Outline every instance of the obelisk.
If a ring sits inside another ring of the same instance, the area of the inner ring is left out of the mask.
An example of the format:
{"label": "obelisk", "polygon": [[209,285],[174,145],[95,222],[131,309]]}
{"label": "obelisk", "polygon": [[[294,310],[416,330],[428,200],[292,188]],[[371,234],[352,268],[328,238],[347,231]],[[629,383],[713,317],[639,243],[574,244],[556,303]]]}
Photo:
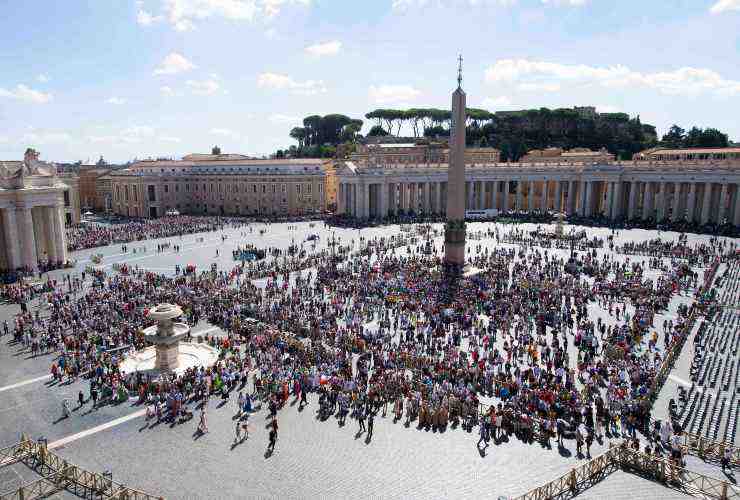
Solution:
{"label": "obelisk", "polygon": [[446,221],[445,234],[445,263],[449,270],[461,270],[465,262],[465,240],[466,236],[465,223],[465,157],[466,125],[466,93],[461,89],[462,77],[462,58],[460,55],[458,71],[458,85],[452,96],[451,128],[449,146],[449,164],[448,169]]}

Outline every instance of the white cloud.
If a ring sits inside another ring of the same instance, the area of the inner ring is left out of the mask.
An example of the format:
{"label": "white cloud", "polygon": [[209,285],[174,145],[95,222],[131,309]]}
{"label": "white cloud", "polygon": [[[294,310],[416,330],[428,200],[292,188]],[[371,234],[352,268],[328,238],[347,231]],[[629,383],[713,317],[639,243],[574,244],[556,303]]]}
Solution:
{"label": "white cloud", "polygon": [[525,82],[518,85],[517,88],[519,91],[528,92],[558,92],[561,88],[560,84],[554,83],[545,83],[547,82],[535,83]]}
{"label": "white cloud", "polygon": [[1,136],[0,134],[0,143],[5,143],[9,142],[9,138],[6,136]]}
{"label": "white cloud", "polygon": [[142,125],[135,126],[131,126],[121,130],[117,134],[98,136],[87,136],[88,142],[97,143],[122,144],[134,144],[139,143],[154,136],[155,132],[153,127]]}
{"label": "white cloud", "polygon": [[392,9],[399,11],[406,11],[417,8],[422,8],[428,6],[455,6],[462,4],[472,7],[489,5],[506,7],[517,4],[517,0],[392,0]]}
{"label": "white cloud", "polygon": [[301,120],[299,117],[282,114],[273,114],[268,118],[270,122],[278,124],[298,124]]}
{"label": "white cloud", "polygon": [[192,80],[187,80],[186,85],[191,88],[192,92],[197,95],[212,95],[220,91],[220,84],[214,80],[209,79],[200,81]]}
{"label": "white cloud", "polygon": [[171,87],[167,86],[161,86],[160,89],[161,94],[165,96],[174,96],[175,92]]}
{"label": "white cloud", "polygon": [[369,95],[371,100],[378,104],[401,103],[407,103],[413,100],[419,96],[421,92],[413,87],[408,85],[381,85],[379,86],[371,86],[369,90]]}
{"label": "white cloud", "polygon": [[0,97],[4,97],[39,104],[44,104],[50,102],[53,98],[51,94],[40,91],[34,90],[23,84],[19,84],[13,89],[5,89],[0,87]]}
{"label": "white cloud", "polygon": [[182,73],[196,68],[197,66],[180,54],[175,52],[168,54],[158,68],[155,69],[154,74],[157,75],[168,75]]}
{"label": "white cloud", "polygon": [[154,16],[140,8],[137,13],[137,23],[142,26],[149,26],[155,23],[161,22],[164,18],[163,16]]}
{"label": "white cloud", "polygon": [[292,93],[302,95],[315,95],[321,93],[325,93],[327,89],[323,81],[317,80],[296,81],[291,76],[267,72],[258,75],[257,84],[259,88],[269,88],[283,90],[290,90]]}
{"label": "white cloud", "polygon": [[161,136],[160,138],[159,136],[159,141],[163,142],[176,143],[181,143],[182,141],[179,137],[167,136]]}
{"label": "white cloud", "polygon": [[711,14],[719,14],[724,12],[735,11],[740,11],[740,0],[718,0],[710,9]]}
{"label": "white cloud", "polygon": [[535,88],[538,84],[541,90],[547,86],[555,86],[566,82],[570,85],[576,84],[587,85],[599,85],[610,88],[619,87],[639,87],[656,90],[661,93],[671,95],[697,95],[703,93],[712,93],[723,96],[732,96],[740,94],[740,81],[724,79],[719,73],[712,70],[701,68],[685,67],[670,71],[649,73],[634,71],[623,65],[597,67],[580,64],[563,64],[523,59],[506,59],[498,61],[485,70],[485,78],[487,82],[495,84],[517,84],[525,90]]}
{"label": "white cloud", "polygon": [[261,20],[269,21],[280,13],[285,6],[292,5],[301,5],[306,6],[310,4],[312,0],[162,0],[164,16],[177,31],[190,31],[196,29],[196,23],[211,19],[224,19],[232,21],[240,21],[253,22]]}
{"label": "white cloud", "polygon": [[67,142],[71,140],[71,136],[67,133],[63,132],[28,132],[22,136],[20,142],[26,145],[42,145],[47,144]]}
{"label": "white cloud", "polygon": [[315,57],[330,56],[337,55],[341,49],[342,45],[340,41],[335,40],[322,43],[315,44],[305,47],[304,51],[309,55]]}
{"label": "white cloud", "polygon": [[505,108],[511,108],[513,104],[509,98],[505,96],[500,96],[495,98],[485,98],[482,103],[483,108],[490,110],[494,110]]}
{"label": "white cloud", "polygon": [[224,137],[232,139],[237,139],[241,136],[239,133],[233,130],[226,128],[212,128],[209,132],[210,134]]}
{"label": "white cloud", "polygon": [[108,104],[119,105],[125,104],[126,103],[126,99],[121,98],[117,97],[111,97],[104,101]]}
{"label": "white cloud", "polygon": [[48,75],[44,74],[39,74],[36,79],[39,83],[46,83],[50,81],[50,79]]}

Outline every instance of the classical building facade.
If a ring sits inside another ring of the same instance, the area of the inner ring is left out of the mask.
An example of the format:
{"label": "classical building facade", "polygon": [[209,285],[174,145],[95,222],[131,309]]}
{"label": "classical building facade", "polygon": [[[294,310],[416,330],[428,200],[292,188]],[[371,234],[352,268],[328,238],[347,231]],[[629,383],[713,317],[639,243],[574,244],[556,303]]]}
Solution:
{"label": "classical building facade", "polygon": [[[600,214],[614,220],[634,219],[683,221],[687,220],[703,224],[728,222],[740,226],[740,159],[720,160],[662,161],[541,162],[466,164],[466,210],[489,209],[526,211],[547,210],[589,216]],[[449,168],[443,163],[360,165],[346,160],[338,166],[337,212],[359,218],[373,218],[403,212],[444,214]]]}
{"label": "classical building facade", "polygon": [[65,225],[79,224],[81,215],[80,193],[79,174],[70,172],[68,173],[58,173],[59,179],[68,188],[63,191],[64,213],[64,219]]}
{"label": "classical building facade", "polygon": [[525,163],[531,162],[542,163],[605,162],[610,162],[615,160],[615,155],[610,153],[605,149],[598,151],[593,151],[586,148],[576,148],[569,150],[565,150],[553,147],[540,150],[531,150],[518,161]]}
{"label": "classical building facade", "polygon": [[255,160],[245,156],[229,154],[195,154],[186,156],[181,160],[148,160],[137,162],[129,168],[109,173],[113,210],[116,214],[135,217],[159,217],[171,211],[190,214],[233,215],[304,215],[326,211],[325,172],[331,160],[313,159],[289,159]]}
{"label": "classical building facade", "polygon": [[56,166],[38,161],[38,153],[29,149],[26,153],[23,161],[0,161],[0,210],[2,214],[0,236],[0,268],[4,270],[37,269],[39,262],[63,263],[67,261],[67,254],[64,217],[65,211],[65,192],[69,193],[70,189],[57,175]]}

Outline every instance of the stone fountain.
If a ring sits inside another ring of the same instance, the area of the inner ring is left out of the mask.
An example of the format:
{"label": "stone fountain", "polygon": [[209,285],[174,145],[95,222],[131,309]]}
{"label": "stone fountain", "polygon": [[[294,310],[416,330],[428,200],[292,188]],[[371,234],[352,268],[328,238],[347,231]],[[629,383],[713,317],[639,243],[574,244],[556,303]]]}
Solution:
{"label": "stone fountain", "polygon": [[184,313],[179,306],[165,303],[149,309],[148,317],[156,321],[156,324],[144,329],[144,334],[147,341],[155,345],[156,353],[155,369],[162,371],[173,371],[178,367],[179,359],[179,345],[181,340],[186,337],[191,328],[186,324],[172,321]]}
{"label": "stone fountain", "polygon": [[156,321],[156,324],[142,330],[147,342],[154,345],[128,355],[121,363],[121,371],[125,373],[138,372],[150,372],[156,374],[175,372],[179,373],[190,367],[209,366],[213,365],[218,359],[218,350],[206,344],[186,342],[181,342],[189,334],[190,328],[187,324],[173,321],[184,313],[179,306],[165,303],[149,309],[148,317]]}

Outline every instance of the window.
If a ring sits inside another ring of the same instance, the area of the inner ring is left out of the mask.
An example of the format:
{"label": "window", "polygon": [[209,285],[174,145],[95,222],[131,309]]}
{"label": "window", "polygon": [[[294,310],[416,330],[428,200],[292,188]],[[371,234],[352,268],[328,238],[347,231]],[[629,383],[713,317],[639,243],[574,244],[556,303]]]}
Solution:
{"label": "window", "polygon": [[132,186],[133,195],[133,199],[134,201],[138,201],[138,199],[137,186],[135,185]]}
{"label": "window", "polygon": [[257,193],[257,185],[255,184],[252,185],[253,189],[253,193]]}
{"label": "window", "polygon": [[175,192],[179,192],[179,184],[175,184]]}
{"label": "window", "polygon": [[277,186],[275,185],[277,184],[273,184],[272,187],[272,192],[273,194],[276,193]]}
{"label": "window", "polygon": [[296,184],[296,192],[299,194],[301,194],[301,186],[300,184]]}
{"label": "window", "polygon": [[165,184],[164,187],[164,192],[166,193],[170,192],[168,190],[169,188],[167,184]]}
{"label": "window", "polygon": [[[189,184],[185,184],[185,191],[188,192],[189,192]],[[197,188],[197,184],[195,187]]]}
{"label": "window", "polygon": [[69,207],[70,205],[70,200],[69,191],[65,190],[63,193],[64,201],[64,205],[65,207]]}
{"label": "window", "polygon": [[266,186],[264,183],[262,186],[262,194],[265,194],[266,192]]}
{"label": "window", "polygon": [[[147,186],[148,190],[148,199],[151,203],[152,202],[156,201],[155,189],[155,185],[149,185]],[[165,188],[165,192],[167,191]]]}
{"label": "window", "polygon": [[312,186],[309,182],[309,184],[307,184],[306,189],[307,187],[307,191],[305,191],[309,194],[311,194],[312,190]]}
{"label": "window", "polygon": [[282,184],[281,188],[281,192],[284,193],[286,193],[286,184]]}

